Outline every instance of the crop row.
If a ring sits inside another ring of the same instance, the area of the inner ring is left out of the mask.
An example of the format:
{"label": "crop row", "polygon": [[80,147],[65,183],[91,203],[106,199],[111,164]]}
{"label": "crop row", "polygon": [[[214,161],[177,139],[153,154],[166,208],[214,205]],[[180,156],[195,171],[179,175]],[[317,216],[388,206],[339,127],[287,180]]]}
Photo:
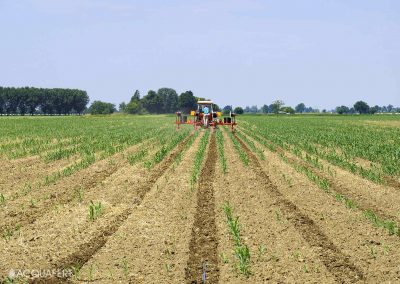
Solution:
{"label": "crop row", "polygon": [[[391,127],[381,127],[366,125],[355,123],[351,117],[346,120],[338,119],[334,117],[324,117],[318,118],[305,116],[305,117],[288,118],[282,117],[245,117],[245,124],[252,127],[250,132],[257,131],[263,136],[268,138],[269,140],[285,149],[292,147],[296,147],[301,150],[328,160],[337,165],[375,181],[379,180],[379,171],[386,175],[393,176],[400,176],[400,150],[397,145],[400,145],[400,129]],[[367,169],[357,164],[356,159],[361,158],[380,166],[372,169]]]}
{"label": "crop row", "polygon": [[233,212],[233,208],[229,202],[225,202],[223,209],[226,216],[227,221],[228,229],[233,241],[234,247],[234,253],[237,260],[237,267],[240,272],[241,273],[246,276],[250,276],[250,252],[249,248],[243,241],[241,237],[241,230],[238,216],[234,216]]}
{"label": "crop row", "polygon": [[[280,158],[285,162],[291,166],[298,172],[305,175],[309,180],[315,184],[321,189],[334,198],[338,201],[344,203],[347,208],[353,210],[357,209],[361,211],[364,216],[376,227],[381,227],[387,230],[390,235],[396,234],[394,235],[400,236],[400,229],[395,221],[386,219],[381,217],[370,209],[361,209],[359,205],[353,200],[339,193],[334,190],[332,185],[329,180],[322,176],[321,176],[309,167],[288,158],[285,153],[276,151]],[[262,144],[267,145],[271,145],[266,140],[261,138],[257,136],[253,136]],[[318,164],[318,161],[313,160],[310,164],[316,168],[320,168],[320,164]]]}
{"label": "crop row", "polygon": [[239,142],[235,136],[231,131],[227,131],[228,135],[230,138],[236,151],[239,155],[240,159],[246,167],[247,166],[249,165],[249,158],[245,152],[242,148]]}
{"label": "crop row", "polygon": [[224,138],[222,132],[218,130],[216,133],[217,144],[218,150],[219,155],[222,168],[223,173],[225,174],[227,171],[227,163],[224,151]]}
{"label": "crop row", "polygon": [[200,175],[201,168],[205,155],[207,146],[209,141],[209,137],[210,135],[209,131],[206,131],[204,135],[201,138],[199,147],[197,151],[194,160],[193,164],[194,163],[190,179],[191,188],[193,189]]}

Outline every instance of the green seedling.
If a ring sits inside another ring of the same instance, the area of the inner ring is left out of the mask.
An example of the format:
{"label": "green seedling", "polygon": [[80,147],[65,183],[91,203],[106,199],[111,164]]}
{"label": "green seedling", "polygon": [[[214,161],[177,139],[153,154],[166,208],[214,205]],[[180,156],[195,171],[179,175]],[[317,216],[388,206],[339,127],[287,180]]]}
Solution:
{"label": "green seedling", "polygon": [[92,222],[93,221],[99,217],[103,212],[103,207],[101,203],[102,202],[95,203],[92,201],[91,200],[89,207],[89,218]]}
{"label": "green seedling", "polygon": [[229,202],[225,202],[223,209],[225,213],[227,220],[228,227],[229,231],[232,236],[234,244],[234,251],[237,261],[238,259],[237,267],[240,273],[247,277],[251,275],[250,268],[250,251],[247,245],[244,244],[241,239],[240,230],[239,217],[233,217],[233,209]]}
{"label": "green seedling", "polygon": [[258,257],[260,258],[266,253],[266,249],[265,245],[261,244],[258,248]]}

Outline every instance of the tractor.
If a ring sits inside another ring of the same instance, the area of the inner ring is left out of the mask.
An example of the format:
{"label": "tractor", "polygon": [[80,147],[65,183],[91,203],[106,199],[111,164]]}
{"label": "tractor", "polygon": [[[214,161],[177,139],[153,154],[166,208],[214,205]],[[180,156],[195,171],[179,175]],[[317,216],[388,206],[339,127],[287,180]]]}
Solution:
{"label": "tractor", "polygon": [[197,103],[197,110],[192,110],[189,115],[182,115],[182,112],[176,112],[176,119],[175,123],[178,130],[181,124],[189,124],[194,126],[195,130],[202,128],[209,128],[215,130],[218,125],[226,125],[230,127],[232,132],[236,131],[235,130],[236,122],[236,114],[231,111],[229,116],[223,117],[221,112],[217,112],[213,110],[213,102],[210,100],[199,100]]}

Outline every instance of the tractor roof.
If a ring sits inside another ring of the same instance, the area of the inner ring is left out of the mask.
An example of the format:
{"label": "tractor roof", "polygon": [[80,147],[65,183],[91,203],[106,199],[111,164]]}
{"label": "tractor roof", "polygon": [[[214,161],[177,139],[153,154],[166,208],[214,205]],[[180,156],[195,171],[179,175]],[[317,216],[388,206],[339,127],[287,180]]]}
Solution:
{"label": "tractor roof", "polygon": [[204,100],[196,102],[200,105],[205,104],[210,105],[208,104],[212,104],[214,103],[210,100]]}

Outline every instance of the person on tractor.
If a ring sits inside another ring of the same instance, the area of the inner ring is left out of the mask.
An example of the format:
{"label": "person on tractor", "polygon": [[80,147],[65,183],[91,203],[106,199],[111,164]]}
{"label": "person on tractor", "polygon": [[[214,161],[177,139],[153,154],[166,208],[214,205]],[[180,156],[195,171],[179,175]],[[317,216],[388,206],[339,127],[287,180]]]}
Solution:
{"label": "person on tractor", "polygon": [[205,127],[208,127],[208,121],[209,113],[209,109],[206,105],[204,108],[203,106],[203,123]]}

